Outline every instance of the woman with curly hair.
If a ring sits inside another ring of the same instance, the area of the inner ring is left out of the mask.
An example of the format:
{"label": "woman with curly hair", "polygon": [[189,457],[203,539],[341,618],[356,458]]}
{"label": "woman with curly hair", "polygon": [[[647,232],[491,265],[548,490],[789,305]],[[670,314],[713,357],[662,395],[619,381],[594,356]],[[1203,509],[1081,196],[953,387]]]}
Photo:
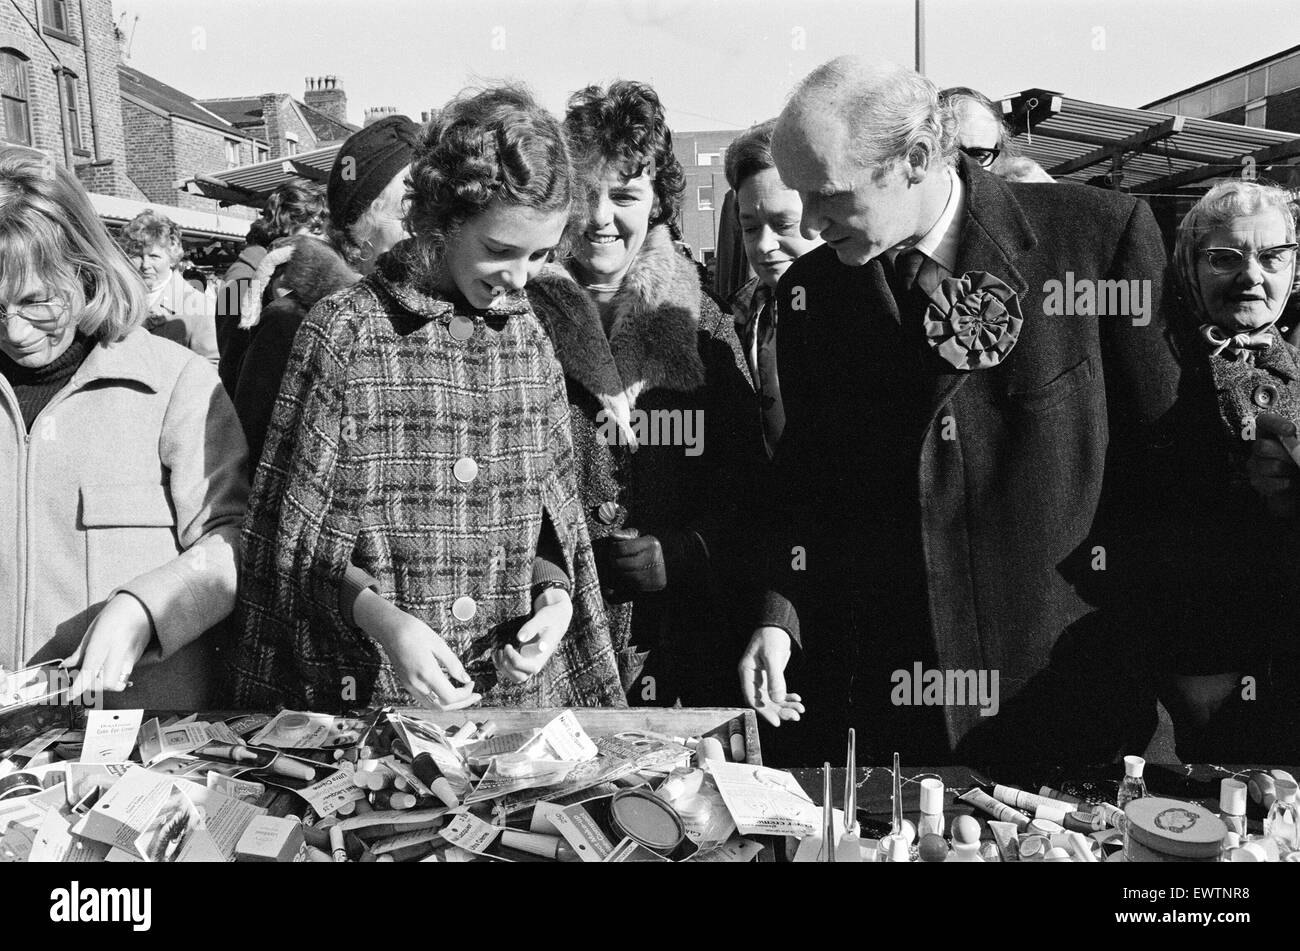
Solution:
{"label": "woman with curly hair", "polygon": [[372,274],[314,306],[298,330],[258,471],[242,538],[245,574],[239,597],[243,635],[235,660],[236,702],[245,707],[284,705],[327,710],[408,699],[446,710],[478,701],[514,706],[616,706],[622,699],[588,536],[578,500],[564,382],[551,345],[522,291],[561,240],[571,203],[571,161],[559,124],[521,89],[507,86],[457,98],[424,131],[411,166],[406,239],[378,259]]}
{"label": "woman with curly hair", "polygon": [[702,289],[693,262],[675,250],[672,232],[685,182],[660,101],[651,87],[633,81],[616,81],[605,90],[593,85],[571,96],[565,122],[586,197],[572,225],[571,252],[563,267],[550,268],[528,288],[535,308],[551,333],[567,377],[583,508],[593,543],[624,686],[630,702],[721,706],[740,699],[731,671],[743,645],[735,619],[743,570],[737,537],[761,463],[762,446],[750,376],[732,321]]}
{"label": "woman with curly hair", "polygon": [[187,282],[178,267],[184,255],[180,227],[169,218],[147,208],[124,226],[120,240],[127,257],[145,284],[149,314],[144,325],[151,333],[172,340],[193,351],[216,367],[219,361],[215,319],[215,302],[203,292]]}

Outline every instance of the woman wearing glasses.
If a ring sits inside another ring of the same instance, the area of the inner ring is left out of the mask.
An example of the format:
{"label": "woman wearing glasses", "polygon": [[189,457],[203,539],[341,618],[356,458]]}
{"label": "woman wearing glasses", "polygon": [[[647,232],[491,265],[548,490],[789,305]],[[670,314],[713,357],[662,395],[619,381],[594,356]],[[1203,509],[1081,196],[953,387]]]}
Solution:
{"label": "woman wearing glasses", "polygon": [[66,658],[81,671],[73,693],[107,691],[108,706],[195,710],[209,704],[210,638],[199,637],[233,611],[236,583],[236,546],[247,495],[247,449],[237,419],[211,365],[199,355],[144,330],[145,288],[97,218],[77,180],[38,152],[0,147],[0,498],[0,665],[9,669]]}
{"label": "woman wearing glasses", "polygon": [[[1174,546],[1186,585],[1171,593],[1167,626],[1176,689],[1167,702],[1179,731],[1179,752],[1185,758],[1224,755],[1270,758],[1295,749],[1294,724],[1281,730],[1293,710],[1295,664],[1282,661],[1294,638],[1295,592],[1300,581],[1300,540],[1294,530],[1266,514],[1265,505],[1247,486],[1247,461],[1257,484],[1261,467],[1283,484],[1296,472],[1288,450],[1273,437],[1300,419],[1300,354],[1296,334],[1279,325],[1296,276],[1296,225],[1286,192],[1271,185],[1233,180],[1212,188],[1188,213],[1177,229],[1175,260],[1186,311],[1184,350],[1189,394],[1200,394],[1200,406],[1190,400],[1190,418],[1218,424],[1220,439],[1207,447],[1203,439],[1187,439],[1187,483],[1177,489],[1187,507],[1183,525],[1172,528],[1188,536]],[[1269,500],[1270,485],[1261,483],[1259,493]]]}

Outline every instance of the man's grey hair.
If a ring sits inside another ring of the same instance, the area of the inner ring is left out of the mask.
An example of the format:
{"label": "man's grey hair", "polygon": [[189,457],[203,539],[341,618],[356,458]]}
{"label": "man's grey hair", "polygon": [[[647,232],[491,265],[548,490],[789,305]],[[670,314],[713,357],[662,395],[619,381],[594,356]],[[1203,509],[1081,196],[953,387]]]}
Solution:
{"label": "man's grey hair", "polygon": [[939,104],[939,89],[933,82],[913,70],[888,62],[874,62],[855,56],[841,56],[818,67],[796,86],[778,122],[774,137],[774,145],[791,132],[789,122],[810,112],[829,110],[843,119],[849,139],[848,148],[858,168],[878,168],[894,160],[907,158],[916,148],[923,148],[930,160],[955,165],[957,152],[954,120]]}

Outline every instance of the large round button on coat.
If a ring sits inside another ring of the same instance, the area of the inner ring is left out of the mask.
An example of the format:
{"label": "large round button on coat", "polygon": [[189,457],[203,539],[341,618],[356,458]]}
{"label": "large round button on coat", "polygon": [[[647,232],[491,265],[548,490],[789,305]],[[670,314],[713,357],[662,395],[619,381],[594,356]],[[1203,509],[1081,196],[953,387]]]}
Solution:
{"label": "large round button on coat", "polygon": [[453,471],[454,477],[460,482],[466,484],[470,483],[477,477],[478,471],[478,466],[474,459],[467,457],[463,457],[454,464]]}
{"label": "large round button on coat", "polygon": [[600,505],[597,511],[597,518],[603,524],[608,525],[612,524],[618,518],[618,506],[616,502],[610,501],[606,501]]}
{"label": "large round button on coat", "polygon": [[457,620],[464,621],[471,620],[475,615],[477,611],[477,605],[474,599],[467,596],[463,596],[456,599],[452,607],[452,614]]}
{"label": "large round button on coat", "polygon": [[1278,401],[1279,395],[1277,388],[1273,384],[1267,383],[1257,385],[1252,394],[1252,401],[1259,407],[1264,408],[1268,408],[1272,406]]}
{"label": "large round button on coat", "polygon": [[460,315],[456,315],[450,321],[448,327],[449,332],[452,338],[459,342],[463,342],[469,339],[474,333],[474,325],[473,321]]}

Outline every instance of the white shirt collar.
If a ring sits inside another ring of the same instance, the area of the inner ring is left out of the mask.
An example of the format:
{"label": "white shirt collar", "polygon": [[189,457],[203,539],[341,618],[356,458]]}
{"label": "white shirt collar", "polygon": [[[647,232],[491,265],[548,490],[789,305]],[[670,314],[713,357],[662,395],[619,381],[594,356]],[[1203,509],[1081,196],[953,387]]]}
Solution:
{"label": "white shirt collar", "polygon": [[950,273],[955,273],[960,233],[964,218],[964,185],[960,177],[951,166],[947,170],[951,184],[950,194],[941,214],[931,229],[916,242],[915,247]]}

